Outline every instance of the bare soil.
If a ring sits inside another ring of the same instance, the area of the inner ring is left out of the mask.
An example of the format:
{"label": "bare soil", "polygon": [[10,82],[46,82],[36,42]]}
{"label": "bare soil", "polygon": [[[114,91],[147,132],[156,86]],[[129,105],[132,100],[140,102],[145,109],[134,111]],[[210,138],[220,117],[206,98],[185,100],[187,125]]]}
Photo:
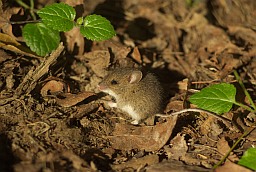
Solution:
{"label": "bare soil", "polygon": [[[194,106],[189,103],[189,98],[194,92],[212,84],[224,82],[234,84],[237,89],[237,101],[249,105],[248,99],[244,94],[233,73],[234,69],[238,72],[246,88],[254,101],[256,100],[256,1],[250,0],[235,0],[231,1],[213,0],[121,0],[59,0],[72,6],[76,9],[78,17],[90,14],[99,14],[109,19],[115,28],[117,35],[108,41],[98,42],[89,41],[82,37],[77,28],[62,34],[62,43],[56,51],[46,58],[38,57],[25,51],[17,51],[26,45],[22,41],[21,29],[23,24],[12,24],[8,22],[32,21],[29,10],[22,7],[15,1],[2,1],[0,20],[1,35],[0,40],[0,167],[0,171],[30,172],[79,171],[211,171],[214,165],[218,163],[243,133],[255,125],[255,115],[240,107],[234,105],[230,112],[222,115],[233,123],[218,119],[205,113],[189,112],[167,118],[156,117],[154,123],[135,126],[130,124],[129,117],[116,109],[109,108],[103,101],[110,98],[98,92],[97,85],[106,74],[107,70],[119,67],[142,67],[156,73],[166,90],[166,101],[164,113],[168,114]],[[252,130],[235,148],[224,162],[215,170],[220,171],[251,171],[236,164],[246,150],[256,144],[256,131]],[[52,0],[36,0],[34,6],[38,9],[58,1]],[[2,42],[7,34],[23,44],[19,46],[12,43]]]}

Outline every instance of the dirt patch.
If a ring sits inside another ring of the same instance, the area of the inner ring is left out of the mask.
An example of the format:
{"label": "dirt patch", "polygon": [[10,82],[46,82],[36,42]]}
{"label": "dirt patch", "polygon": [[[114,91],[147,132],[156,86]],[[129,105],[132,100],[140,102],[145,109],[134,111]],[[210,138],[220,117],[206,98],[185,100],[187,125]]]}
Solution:
{"label": "dirt patch", "polygon": [[[92,42],[84,39],[76,29],[62,35],[63,43],[59,45],[58,49],[46,58],[38,57],[34,54],[18,51],[17,46],[24,46],[19,43],[12,45],[0,43],[0,152],[0,171],[146,171],[169,171],[173,170],[186,171],[209,171],[218,162],[245,130],[252,126],[255,121],[255,115],[241,108],[235,106],[223,116],[233,121],[229,123],[203,113],[189,112],[167,118],[157,117],[153,121],[137,126],[131,125],[129,117],[116,109],[108,107],[104,101],[112,99],[100,93],[97,87],[109,70],[119,67],[142,67],[153,72],[158,76],[166,91],[165,113],[175,112],[190,107],[188,99],[193,90],[203,88],[211,84],[224,82],[233,83],[237,88],[237,100],[246,104],[248,100],[243,93],[233,74],[233,70],[237,70],[254,102],[256,98],[256,37],[255,28],[256,18],[254,10],[256,6],[256,1],[223,1],[219,0],[203,1],[198,0],[194,1],[135,0],[113,1],[108,0],[78,1],[60,0],[73,6],[79,15],[85,15],[93,13],[102,15],[111,21],[118,35],[110,40],[101,42]],[[4,1],[1,7],[0,24],[2,41],[4,35],[8,35],[17,41],[21,41],[21,29],[23,25],[11,25],[9,21],[15,22],[32,20],[28,9],[23,8],[19,5]],[[246,149],[255,144],[255,129],[230,154],[227,161],[232,161],[222,166],[230,171],[237,167],[236,163]],[[34,2],[36,10],[55,2],[38,0]]]}

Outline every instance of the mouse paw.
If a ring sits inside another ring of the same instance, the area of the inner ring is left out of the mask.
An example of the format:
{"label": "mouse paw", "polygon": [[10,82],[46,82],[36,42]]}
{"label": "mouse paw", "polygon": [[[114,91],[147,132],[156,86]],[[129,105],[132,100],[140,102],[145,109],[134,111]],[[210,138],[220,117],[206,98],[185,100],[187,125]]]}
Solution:
{"label": "mouse paw", "polygon": [[140,124],[139,123],[139,121],[137,120],[133,120],[131,123],[131,124],[136,125]]}
{"label": "mouse paw", "polygon": [[111,108],[116,107],[117,107],[117,103],[113,102],[114,101],[109,101],[108,104],[108,106],[113,107]]}

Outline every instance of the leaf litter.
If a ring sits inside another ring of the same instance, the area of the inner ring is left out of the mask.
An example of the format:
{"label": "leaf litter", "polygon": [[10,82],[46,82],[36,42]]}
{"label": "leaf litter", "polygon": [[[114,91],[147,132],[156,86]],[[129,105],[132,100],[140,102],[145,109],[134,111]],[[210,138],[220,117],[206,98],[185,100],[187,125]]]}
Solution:
{"label": "leaf litter", "polygon": [[[85,3],[66,0],[61,2],[71,4],[81,14],[95,13],[110,19],[116,30],[117,36],[108,41],[100,42],[92,42],[84,39],[75,30],[63,35],[64,47],[61,43],[58,49],[46,58],[40,58],[29,52],[20,49],[21,25],[13,26],[8,23],[31,19],[28,10],[24,9],[24,14],[18,13],[22,10],[7,2],[1,5],[1,33],[11,38],[12,42],[4,42],[1,35],[0,62],[1,66],[0,73],[0,138],[0,165],[1,171],[66,171],[172,171],[210,171],[214,165],[218,162],[247,128],[253,126],[256,116],[239,107],[233,107],[230,112],[223,114],[226,118],[232,120],[232,124],[227,124],[216,118],[200,112],[188,112],[168,118],[156,117],[155,121],[137,126],[131,125],[127,116],[117,110],[105,106],[104,101],[111,98],[98,92],[97,85],[112,68],[128,66],[133,67],[143,66],[155,72],[166,89],[167,96],[165,113],[169,114],[190,107],[187,101],[193,90],[200,89],[212,84],[221,82],[234,83],[237,88],[237,99],[241,102],[248,102],[232,74],[233,69],[238,71],[254,101],[256,87],[255,14],[253,10],[256,5],[255,1],[197,1],[193,2],[183,1],[144,0],[140,1],[89,1]],[[231,153],[225,163],[215,171],[251,171],[236,164],[242,153],[255,144],[255,129]],[[35,5],[36,9],[46,5],[45,1],[38,1]]]}

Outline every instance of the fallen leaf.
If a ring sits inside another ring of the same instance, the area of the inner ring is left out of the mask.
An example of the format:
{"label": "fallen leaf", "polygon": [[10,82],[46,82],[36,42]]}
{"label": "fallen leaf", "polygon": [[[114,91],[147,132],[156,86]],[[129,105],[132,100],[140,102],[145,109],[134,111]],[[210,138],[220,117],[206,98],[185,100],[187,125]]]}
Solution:
{"label": "fallen leaf", "polygon": [[[223,130],[222,126],[221,128],[218,122],[215,117],[210,116],[200,125],[200,129],[199,127],[201,133],[203,134],[201,135],[207,135],[211,138],[215,140],[223,131]],[[202,113],[201,115],[203,115]]]}
{"label": "fallen leaf", "polygon": [[106,69],[110,64],[110,55],[108,51],[99,50],[95,50],[95,51],[83,54],[86,59],[88,59],[89,63],[88,63],[91,68],[96,75],[100,77],[104,77],[106,74],[107,73]]}
{"label": "fallen leaf", "polygon": [[153,155],[148,155],[141,158],[135,159],[133,159],[127,162],[121,164],[115,165],[112,166],[112,169],[117,171],[128,168],[138,169],[143,167],[147,165],[150,165],[155,164],[159,162],[159,157],[157,155],[151,154]]}
{"label": "fallen leaf", "polygon": [[170,101],[167,105],[164,111],[164,113],[167,113],[171,111],[171,110],[174,111],[179,111],[183,109],[184,109],[183,106],[184,102],[180,100],[173,100],[175,101]]}
{"label": "fallen leaf", "polygon": [[229,161],[227,162],[222,166],[218,167],[219,168],[215,169],[215,172],[232,172],[230,171],[235,172],[252,172],[252,170],[250,170],[244,167]]}
{"label": "fallen leaf", "polygon": [[20,7],[16,7],[8,8],[4,11],[2,11],[2,2],[0,7],[1,8],[0,13],[0,29],[1,29],[3,33],[5,33],[14,38],[15,38],[15,37],[12,32],[12,25],[10,21],[11,16],[18,13],[23,9]]}
{"label": "fallen leaf", "polygon": [[225,155],[230,149],[230,147],[228,143],[224,137],[223,137],[219,140],[218,140],[217,144],[217,148],[218,152],[219,152],[223,155]]}
{"label": "fallen leaf", "polygon": [[93,103],[89,103],[87,104],[83,104],[79,106],[77,106],[76,113],[73,114],[73,117],[79,119],[83,117],[84,116],[85,116],[93,111],[98,108],[99,108],[99,104]]}
{"label": "fallen leaf", "polygon": [[135,47],[133,50],[132,54],[131,52],[131,57],[137,62],[140,64],[142,64],[141,54],[140,53],[138,47]]}
{"label": "fallen leaf", "polygon": [[187,152],[188,148],[186,141],[184,137],[184,135],[179,134],[173,138],[170,143],[170,149],[169,147],[165,147],[165,149],[167,153],[168,159],[170,159],[170,158],[175,160],[179,160],[181,156],[182,157],[185,156],[186,152]]}
{"label": "fallen leaf", "polygon": [[106,47],[107,47],[111,48],[111,52],[114,54],[116,59],[118,60],[125,59],[131,51],[131,48],[127,47],[129,46],[124,46],[124,45],[118,42],[112,41],[105,41],[104,43]]}
{"label": "fallen leaf", "polygon": [[167,120],[166,122],[158,124],[154,126],[135,126],[127,124],[121,124],[117,123],[113,132],[113,136],[108,137],[110,140],[114,149],[124,150],[128,150],[137,149],[148,151],[156,151],[163,147],[165,144],[169,139],[171,135],[177,119],[177,115],[173,116],[170,116]]}
{"label": "fallen leaf", "polygon": [[87,162],[82,158],[78,156],[74,153],[71,151],[63,151],[61,154],[62,157],[69,160],[72,164],[72,165],[74,168],[75,169],[79,171],[82,170],[80,171],[84,171],[84,170],[86,171],[88,170],[91,171],[87,168],[86,169],[86,165],[88,167],[89,166]]}
{"label": "fallen leaf", "polygon": [[[228,143],[225,138],[226,137],[222,137],[219,141],[218,139],[217,145],[217,149],[219,153],[220,152],[223,156],[224,155],[230,150],[230,147]],[[229,160],[233,161],[237,161],[239,160],[237,156],[231,152],[229,156],[228,157]]]}
{"label": "fallen leaf", "polygon": [[251,29],[245,27],[237,26],[228,26],[228,33],[235,37],[236,39],[244,42],[244,44],[252,45],[256,45],[256,36],[255,31],[254,31]]}
{"label": "fallen leaf", "polygon": [[69,107],[73,106],[89,97],[90,97],[96,94],[92,92],[82,92],[77,94],[65,93],[60,95],[63,97],[62,99],[58,98],[56,98],[56,103],[61,106],[64,107]]}
{"label": "fallen leaf", "polygon": [[48,94],[49,93],[54,95],[54,94],[58,93],[63,92],[63,91],[65,87],[64,83],[60,81],[52,80],[50,81],[49,81],[42,87],[41,92],[40,92],[43,97],[47,96]]}
{"label": "fallen leaf", "polygon": [[0,33],[0,48],[2,48],[6,50],[7,50],[20,54],[31,57],[38,58],[42,58],[38,56],[33,52],[29,49],[26,47],[25,47],[15,40],[15,38],[11,36],[6,34]]}
{"label": "fallen leaf", "polygon": [[111,63],[114,64],[118,64],[119,67],[133,67],[134,65],[134,63],[132,59],[128,58],[127,57],[131,51],[131,48],[120,43],[115,41],[105,41],[104,43],[104,47],[107,47],[111,53],[111,55],[115,58],[111,59]]}
{"label": "fallen leaf", "polygon": [[170,160],[166,161],[163,161],[159,163],[154,164],[150,166],[146,167],[146,171],[149,172],[200,172],[209,172],[210,170],[199,166],[191,165],[184,164],[183,162],[175,160]]}
{"label": "fallen leaf", "polygon": [[[64,33],[66,37],[66,42],[67,48],[70,53],[74,53],[78,55],[82,55],[84,53],[84,49],[85,43],[83,35],[80,33],[80,29],[78,27],[74,27],[73,29],[69,31]],[[77,52],[74,52],[75,51]]]}

